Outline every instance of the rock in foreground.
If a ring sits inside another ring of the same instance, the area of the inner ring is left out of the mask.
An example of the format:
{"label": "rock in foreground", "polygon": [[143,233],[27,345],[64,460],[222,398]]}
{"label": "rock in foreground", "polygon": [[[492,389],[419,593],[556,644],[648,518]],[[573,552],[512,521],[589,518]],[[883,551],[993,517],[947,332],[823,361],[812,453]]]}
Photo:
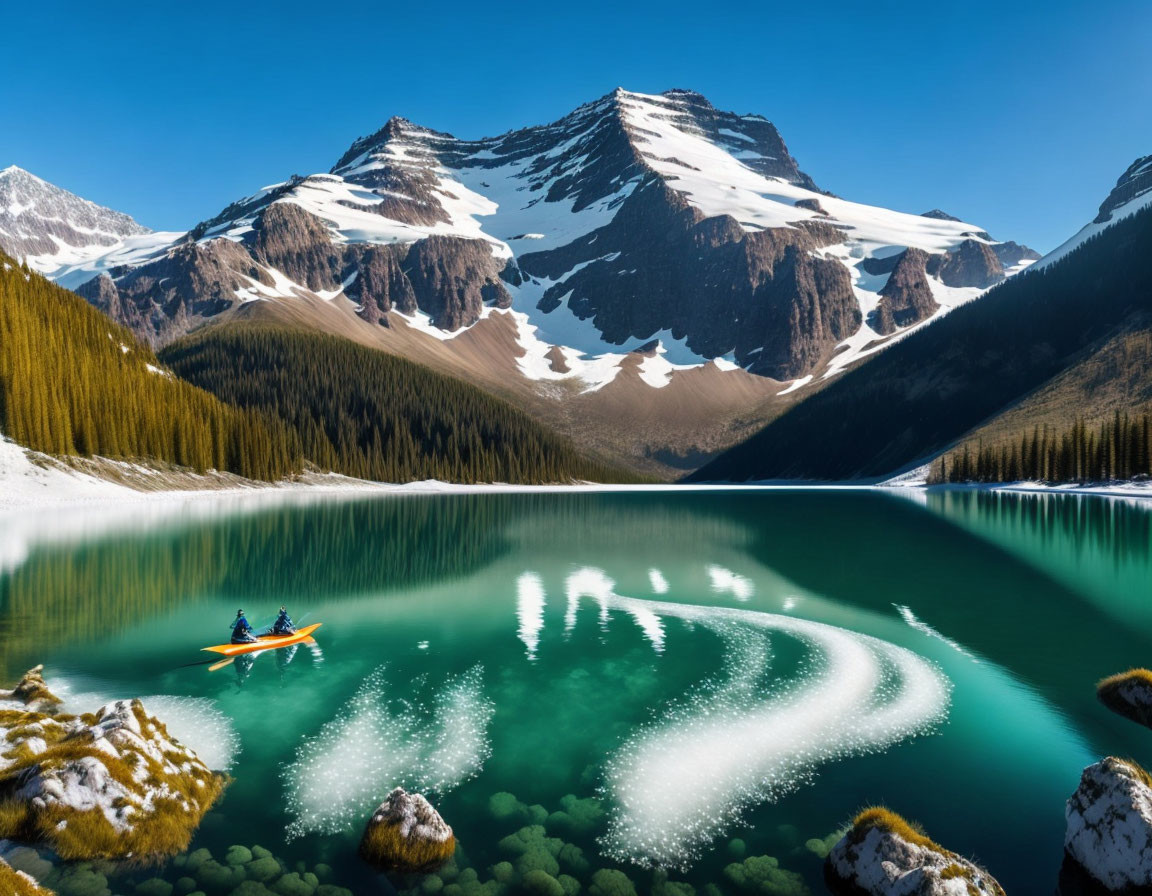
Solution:
{"label": "rock in foreground", "polygon": [[452,830],[422,795],[408,793],[402,788],[395,788],[368,821],[360,846],[360,855],[372,865],[381,869],[402,872],[429,872],[441,866],[451,858],[455,850],[455,839]]}
{"label": "rock in foreground", "polygon": [[48,687],[42,676],[43,666],[38,665],[25,673],[19,683],[10,691],[0,690],[0,701],[18,703],[35,712],[52,712],[60,705],[61,701]]}
{"label": "rock in foreground", "polygon": [[825,878],[830,890],[841,896],[904,896],[908,894],[929,896],[1004,896],[1004,890],[988,873],[968,860],[939,846],[897,814],[881,807],[861,812],[845,836],[831,849],[825,864]]}
{"label": "rock in foreground", "polygon": [[2,859],[0,859],[0,892],[6,896],[53,896],[52,892],[43,888],[28,874],[14,870]]}
{"label": "rock in foreground", "polygon": [[[138,700],[115,701],[90,714],[74,716],[42,711],[0,708],[0,794],[4,799],[0,815],[0,837],[44,844],[66,860],[163,857],[184,851],[204,814],[221,794],[226,780],[206,767],[194,752],[174,739],[159,720],[149,715]],[[47,687],[34,669],[13,693],[32,680],[27,706],[45,706]]]}
{"label": "rock in foreground", "polygon": [[1097,686],[1097,698],[1108,708],[1122,716],[1147,727],[1152,727],[1152,671],[1145,669],[1132,669],[1126,672],[1111,676],[1100,681]]}
{"label": "rock in foreground", "polygon": [[1109,892],[1152,887],[1152,780],[1146,771],[1134,762],[1108,757],[1084,769],[1079,786],[1067,802],[1065,847],[1067,859]]}

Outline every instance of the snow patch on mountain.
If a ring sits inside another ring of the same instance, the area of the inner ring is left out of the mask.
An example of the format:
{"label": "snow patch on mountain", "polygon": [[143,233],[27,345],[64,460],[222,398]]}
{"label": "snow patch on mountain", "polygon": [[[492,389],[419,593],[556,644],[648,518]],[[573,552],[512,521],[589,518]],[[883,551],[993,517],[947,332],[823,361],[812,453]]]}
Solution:
{"label": "snow patch on mountain", "polygon": [[148,235],[150,231],[125,214],[101,206],[54,185],[13,164],[0,171],[0,248],[40,272],[54,271],[64,264],[75,264],[104,254],[127,238]]}

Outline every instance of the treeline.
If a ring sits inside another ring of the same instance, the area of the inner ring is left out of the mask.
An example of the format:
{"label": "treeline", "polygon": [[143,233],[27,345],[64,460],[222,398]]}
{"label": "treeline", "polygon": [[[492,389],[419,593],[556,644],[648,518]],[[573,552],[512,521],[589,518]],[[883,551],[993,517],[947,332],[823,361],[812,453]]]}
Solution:
{"label": "treeline", "polygon": [[1146,413],[1136,417],[1117,411],[1112,419],[1093,427],[1079,419],[1069,428],[1058,431],[1055,426],[1037,426],[1022,435],[1018,441],[985,446],[982,442],[974,446],[966,445],[937,459],[933,464],[929,481],[935,483],[1039,481],[1050,482],[1078,482],[1124,480],[1143,475],[1152,475],[1152,418]]}
{"label": "treeline", "polygon": [[54,455],[99,456],[122,459],[155,459],[199,471],[226,470],[249,478],[276,480],[303,468],[299,438],[289,428],[254,409],[240,410],[162,370],[152,352],[121,327],[73,293],[55,285],[0,253],[0,433],[29,448]]}
{"label": "treeline", "polygon": [[[690,478],[700,480],[794,479],[831,480],[882,476],[941,450],[1080,361],[1086,350],[1128,330],[1147,330],[1152,300],[1152,208],[1116,222],[1064,258],[1038,270],[1021,273],[888,348],[788,410],[759,433],[712,461]],[[1123,373],[1142,384],[1152,380],[1146,368]]]}
{"label": "treeline", "polygon": [[164,349],[159,357],[180,376],[233,405],[274,415],[287,423],[299,437],[304,456],[323,469],[372,480],[394,482],[433,479],[461,482],[541,483],[578,480],[621,481],[630,476],[585,458],[568,442],[510,404],[471,385],[409,361],[329,335],[262,326],[210,327]]}

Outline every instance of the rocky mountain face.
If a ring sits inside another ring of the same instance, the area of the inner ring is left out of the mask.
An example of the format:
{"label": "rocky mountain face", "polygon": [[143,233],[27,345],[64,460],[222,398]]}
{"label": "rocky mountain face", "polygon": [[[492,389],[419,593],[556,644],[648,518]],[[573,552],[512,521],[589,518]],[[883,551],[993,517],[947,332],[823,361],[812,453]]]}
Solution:
{"label": "rocky mountain face", "polygon": [[760,116],[718,111],[701,95],[680,89],[646,96],[618,89],[553,123],[477,140],[464,140],[396,118],[352,144],[328,173],[293,178],[241,200],[144,258],[111,253],[108,260],[61,269],[56,276],[157,345],[167,342],[200,323],[253,299],[285,301],[307,292],[330,302],[346,302],[361,319],[389,327],[393,312],[419,317],[435,329],[451,333],[478,323],[487,308],[515,310],[549,344],[569,347],[585,357],[623,354],[656,338],[672,362],[703,364],[716,359],[782,381],[840,369],[866,345],[894,336],[977,294],[1035,257],[1015,244],[997,243],[982,230],[938,212],[910,215],[859,205],[823,192],[800,169],[773,124]]}
{"label": "rocky mountain face", "polygon": [[127,238],[151,233],[127,215],[98,205],[51,184],[16,166],[0,170],[0,250],[42,271],[104,253]]}
{"label": "rocky mountain face", "polygon": [[[1105,224],[1095,221],[1021,275],[996,286],[985,297],[958,310],[801,401],[750,439],[697,470],[691,478],[706,480],[880,478],[926,462],[957,445],[1019,445],[1023,434],[1050,426],[1063,430],[1078,419],[1097,424],[1096,415],[1141,414],[1152,408],[1152,380],[1147,362],[1152,334],[1152,156],[1132,164],[1101,208],[1110,216]],[[935,276],[943,283],[980,282],[1001,254],[1014,258],[1021,248],[971,239],[940,256],[909,248],[898,255],[862,262],[865,272],[887,276],[871,325],[879,333],[901,325],[903,315],[929,314],[934,291],[923,286]]]}

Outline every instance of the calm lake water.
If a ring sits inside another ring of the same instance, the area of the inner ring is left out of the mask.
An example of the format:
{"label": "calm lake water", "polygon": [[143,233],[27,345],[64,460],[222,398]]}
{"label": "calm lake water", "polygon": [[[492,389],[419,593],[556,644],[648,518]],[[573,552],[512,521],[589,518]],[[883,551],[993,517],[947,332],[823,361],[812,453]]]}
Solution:
{"label": "calm lake water", "polygon": [[[233,752],[231,786],[192,844],[221,856],[230,844],[262,845],[291,863],[333,865],[333,882],[365,894],[393,892],[393,883],[369,873],[354,856],[363,821],[397,783],[428,793],[458,836],[461,863],[487,882],[496,863],[516,859],[502,839],[535,822],[566,844],[559,868],[587,886],[597,868],[622,868],[643,894],[667,880],[741,893],[729,865],[767,854],[779,861],[778,893],[822,892],[822,846],[863,806],[882,803],[921,823],[936,840],[981,862],[1014,894],[1052,893],[1061,861],[1065,803],[1085,765],[1108,753],[1152,761],[1152,734],[1107,712],[1094,699],[1096,679],[1152,660],[1152,515],[1121,500],[954,491],[912,497],[860,491],[693,492],[681,493],[434,495],[332,502],[144,526],[134,533],[40,545],[0,575],[0,668],[6,681],[38,661],[78,707],[114,697],[168,695],[152,707],[214,760]],[[301,624],[323,622],[315,645],[209,671],[199,647],[224,641],[238,606],[258,625],[283,602]],[[110,882],[111,892],[131,896],[138,872]]]}

